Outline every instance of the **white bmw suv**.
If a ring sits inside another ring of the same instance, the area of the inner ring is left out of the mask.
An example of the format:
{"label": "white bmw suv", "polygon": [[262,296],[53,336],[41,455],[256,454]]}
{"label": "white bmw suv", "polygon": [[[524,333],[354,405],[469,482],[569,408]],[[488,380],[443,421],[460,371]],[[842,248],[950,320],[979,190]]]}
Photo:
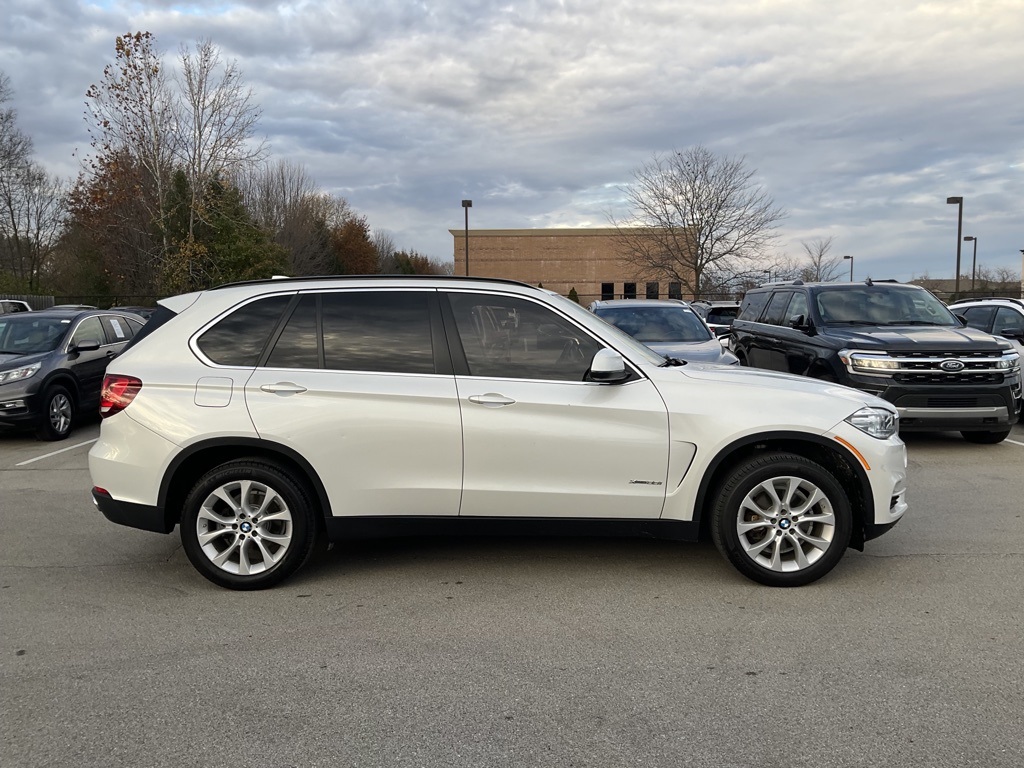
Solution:
{"label": "white bmw suv", "polygon": [[112,522],[167,534],[178,525],[187,557],[203,576],[224,587],[249,590],[278,584],[304,564],[318,536],[334,540],[408,532],[545,532],[657,536],[690,541],[709,535],[726,558],[745,576],[771,586],[801,586],[829,573],[844,553],[891,528],[905,512],[906,455],[893,405],[862,392],[805,378],[740,368],[667,360],[567,299],[524,284],[483,278],[278,278],[167,298],[131,346],[109,364],[103,390],[101,436],[89,453],[94,502]]}

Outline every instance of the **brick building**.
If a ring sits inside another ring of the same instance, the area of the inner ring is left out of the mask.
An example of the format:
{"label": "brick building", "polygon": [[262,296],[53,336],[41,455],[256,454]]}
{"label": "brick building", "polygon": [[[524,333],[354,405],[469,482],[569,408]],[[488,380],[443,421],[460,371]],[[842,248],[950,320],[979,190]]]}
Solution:
{"label": "brick building", "polygon": [[[589,229],[541,229],[469,230],[469,275],[510,279],[544,287],[564,295],[575,289],[583,306],[596,299],[625,298],[686,298],[679,283],[645,279],[638,268],[623,258],[623,247],[617,230],[613,228]],[[466,234],[464,229],[451,229],[454,242],[454,275],[466,275]],[[631,230],[631,234],[642,234],[643,230]]]}

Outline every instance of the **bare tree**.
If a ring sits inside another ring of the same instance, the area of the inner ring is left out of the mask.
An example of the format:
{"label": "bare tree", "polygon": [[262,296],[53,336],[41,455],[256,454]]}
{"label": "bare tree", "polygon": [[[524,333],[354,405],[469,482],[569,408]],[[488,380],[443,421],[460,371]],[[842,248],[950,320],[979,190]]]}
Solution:
{"label": "bare tree", "polygon": [[63,185],[32,160],[32,141],[18,127],[16,109],[5,105],[13,96],[7,75],[0,71],[0,270],[28,291],[38,289],[42,271],[59,237],[63,219]]}
{"label": "bare tree", "polygon": [[398,262],[396,257],[397,247],[393,235],[386,230],[379,229],[372,232],[372,242],[378,254],[378,266],[380,274],[397,274]]}
{"label": "bare tree", "polygon": [[835,280],[840,274],[842,266],[842,257],[830,254],[834,241],[834,236],[818,237],[808,241],[800,241],[806,258],[800,270],[800,278],[806,281],[821,282],[827,282]]}
{"label": "bare tree", "polygon": [[754,180],[755,171],[747,168],[743,158],[720,157],[700,145],[666,156],[656,155],[633,173],[633,183],[623,190],[632,209],[631,217],[622,223],[613,221],[626,257],[646,276],[682,283],[687,292],[698,298],[712,287],[725,285],[757,271],[753,264],[765,251],[776,236],[774,231],[785,213]]}
{"label": "bare tree", "polygon": [[179,164],[184,168],[191,196],[188,226],[189,237],[194,236],[196,224],[202,218],[203,200],[210,183],[217,178],[231,178],[260,161],[266,153],[266,142],[254,140],[255,127],[262,112],[252,101],[252,91],[242,86],[241,73],[235,60],[222,64],[218,50],[210,40],[199,40],[191,53],[185,45],[180,48],[181,71],[180,132],[177,148]]}

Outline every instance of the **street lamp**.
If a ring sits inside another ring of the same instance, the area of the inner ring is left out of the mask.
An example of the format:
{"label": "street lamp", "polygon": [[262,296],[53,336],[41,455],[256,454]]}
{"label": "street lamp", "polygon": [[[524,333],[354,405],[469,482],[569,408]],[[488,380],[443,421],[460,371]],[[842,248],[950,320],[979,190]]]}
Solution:
{"label": "street lamp", "polygon": [[976,268],[977,242],[977,237],[971,236],[963,236],[963,242],[973,242],[972,271],[972,277],[971,286],[972,296],[975,290]]}
{"label": "street lamp", "polygon": [[464,200],[460,201],[465,212],[465,250],[466,272],[467,277],[469,274],[469,248],[468,211],[471,206],[472,208],[472,200]]}
{"label": "street lamp", "polygon": [[849,281],[853,282],[854,261],[854,257],[851,255],[844,255],[843,258],[845,260],[850,260],[850,276]]}
{"label": "street lamp", "polygon": [[955,197],[947,197],[946,204],[958,204],[958,220],[957,239],[956,262],[955,285],[955,293],[954,298],[959,298],[960,286],[961,245],[962,229],[963,196],[957,196]]}

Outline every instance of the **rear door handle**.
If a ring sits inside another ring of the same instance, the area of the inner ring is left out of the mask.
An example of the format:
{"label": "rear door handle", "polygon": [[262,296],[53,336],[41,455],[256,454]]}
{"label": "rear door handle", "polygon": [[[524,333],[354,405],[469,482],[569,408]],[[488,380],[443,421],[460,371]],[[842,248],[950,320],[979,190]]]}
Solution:
{"label": "rear door handle", "polygon": [[273,384],[265,384],[260,386],[260,389],[265,392],[285,395],[302,393],[307,391],[307,388],[301,386],[290,382],[280,382]]}
{"label": "rear door handle", "polygon": [[473,403],[482,405],[493,408],[501,407],[513,404],[517,401],[497,393],[485,393],[487,394],[469,396],[469,401]]}

